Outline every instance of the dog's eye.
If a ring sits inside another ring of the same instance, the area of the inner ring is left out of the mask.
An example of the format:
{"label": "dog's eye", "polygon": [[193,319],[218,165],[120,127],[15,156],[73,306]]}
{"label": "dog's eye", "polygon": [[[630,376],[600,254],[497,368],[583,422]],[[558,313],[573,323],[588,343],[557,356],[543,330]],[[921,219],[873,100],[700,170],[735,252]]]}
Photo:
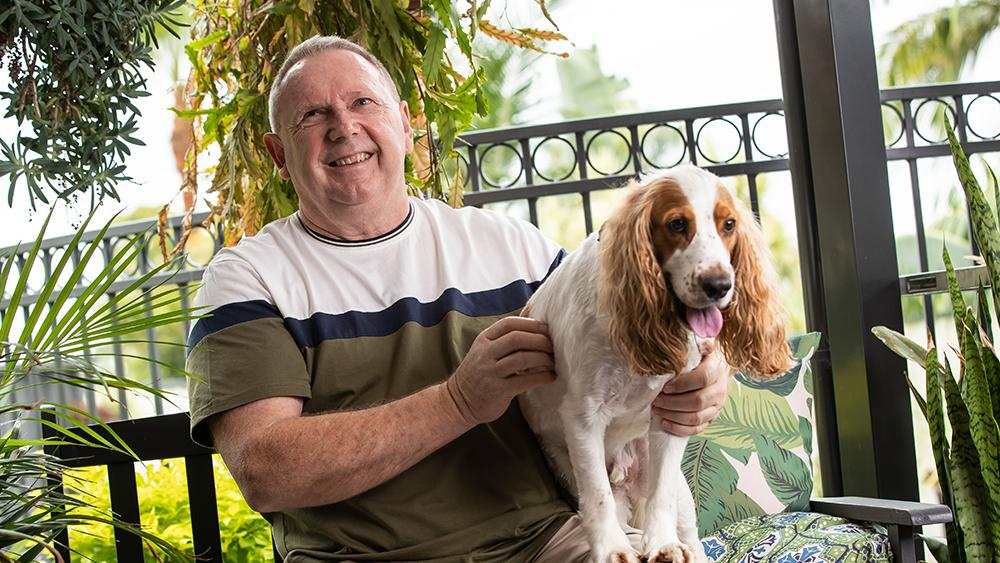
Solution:
{"label": "dog's eye", "polygon": [[736,225],[736,220],[731,218],[724,221],[723,227],[726,232],[731,232],[735,229]]}
{"label": "dog's eye", "polygon": [[687,229],[688,223],[686,219],[680,218],[671,220],[666,224],[669,230],[675,233],[684,233]]}

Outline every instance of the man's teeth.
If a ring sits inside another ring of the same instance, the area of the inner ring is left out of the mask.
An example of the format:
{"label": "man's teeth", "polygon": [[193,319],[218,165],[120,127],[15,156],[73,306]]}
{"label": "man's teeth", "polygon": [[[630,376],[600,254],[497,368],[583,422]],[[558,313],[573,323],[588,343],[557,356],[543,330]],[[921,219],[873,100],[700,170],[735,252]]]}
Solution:
{"label": "man's teeth", "polygon": [[372,153],[363,152],[339,159],[332,162],[332,166],[341,166],[359,163],[367,160],[372,157]]}

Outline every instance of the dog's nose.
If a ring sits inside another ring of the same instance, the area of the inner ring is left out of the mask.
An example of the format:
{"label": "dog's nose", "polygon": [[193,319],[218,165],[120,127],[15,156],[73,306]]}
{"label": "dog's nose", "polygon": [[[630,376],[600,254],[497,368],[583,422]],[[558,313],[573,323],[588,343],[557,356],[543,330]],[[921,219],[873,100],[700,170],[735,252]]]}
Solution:
{"label": "dog's nose", "polygon": [[701,279],[701,287],[707,297],[714,300],[723,298],[732,287],[732,280],[727,276],[708,276]]}

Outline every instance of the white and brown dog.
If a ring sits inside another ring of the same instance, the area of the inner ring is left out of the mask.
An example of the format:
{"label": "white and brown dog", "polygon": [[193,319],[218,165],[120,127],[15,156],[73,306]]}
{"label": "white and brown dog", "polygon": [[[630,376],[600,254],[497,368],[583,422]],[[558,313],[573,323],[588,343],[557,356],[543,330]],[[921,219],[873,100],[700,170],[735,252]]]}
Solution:
{"label": "white and brown dog", "polygon": [[[522,314],[547,322],[553,343],[558,380],[519,396],[520,406],[557,472],[577,499],[595,562],[637,562],[640,556],[651,562],[689,562],[705,560],[698,534],[694,503],[680,466],[687,439],[667,434],[651,413],[651,404],[668,380],[695,367],[717,340],[729,365],[767,379],[791,367],[774,272],[759,226],[751,213],[714,174],[693,166],[681,166],[631,184],[623,203],[598,233],[593,234],[559,266],[533,296]],[[627,523],[643,530],[642,554],[635,553],[623,529]]]}

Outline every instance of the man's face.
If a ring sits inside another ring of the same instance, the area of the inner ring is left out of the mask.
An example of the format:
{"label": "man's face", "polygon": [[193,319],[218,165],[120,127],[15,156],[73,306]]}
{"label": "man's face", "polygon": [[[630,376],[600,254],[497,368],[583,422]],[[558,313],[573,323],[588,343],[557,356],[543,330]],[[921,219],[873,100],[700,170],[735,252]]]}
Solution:
{"label": "man's face", "polygon": [[299,196],[301,208],[327,209],[331,206],[355,205],[367,202],[375,195],[402,188],[403,182],[404,157],[413,147],[408,108],[405,102],[396,101],[390,87],[375,67],[353,52],[334,48],[296,63],[286,76],[285,84],[276,104],[278,135],[267,134],[265,142],[283,178],[290,178]]}

